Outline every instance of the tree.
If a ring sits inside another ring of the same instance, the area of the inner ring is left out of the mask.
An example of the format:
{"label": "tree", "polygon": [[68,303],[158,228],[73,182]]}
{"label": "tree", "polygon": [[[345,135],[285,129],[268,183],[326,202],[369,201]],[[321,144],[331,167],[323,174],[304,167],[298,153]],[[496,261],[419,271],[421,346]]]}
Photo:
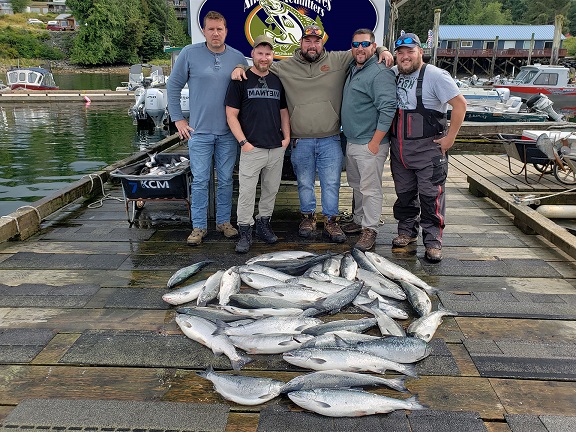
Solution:
{"label": "tree", "polygon": [[554,24],[556,14],[557,15],[568,16],[572,2],[572,0],[555,0],[553,3],[548,0],[531,0],[527,5],[526,11],[524,15],[524,19],[527,23],[534,24]]}
{"label": "tree", "polygon": [[518,24],[522,23],[523,16],[526,10],[527,6],[527,0],[501,0],[502,5],[502,9],[505,10],[510,11],[511,16],[513,24]]}
{"label": "tree", "polygon": [[23,13],[28,6],[30,5],[31,1],[32,0],[12,0],[11,3],[12,9],[14,13]]}
{"label": "tree", "polygon": [[489,25],[501,25],[512,24],[511,12],[508,10],[502,10],[502,4],[497,1],[493,1],[486,4],[479,0],[472,0],[470,4],[470,10],[465,24]]}

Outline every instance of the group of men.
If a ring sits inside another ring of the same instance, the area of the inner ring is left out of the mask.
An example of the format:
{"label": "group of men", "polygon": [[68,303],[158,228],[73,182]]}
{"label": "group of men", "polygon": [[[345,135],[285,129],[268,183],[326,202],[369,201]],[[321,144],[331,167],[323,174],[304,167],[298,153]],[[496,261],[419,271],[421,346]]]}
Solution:
{"label": "group of men", "polygon": [[[315,181],[317,175],[320,183],[324,234],[333,242],[346,242],[346,234],[361,234],[354,247],[366,251],[374,246],[383,203],[382,176],[388,153],[397,196],[393,214],[398,221],[398,235],[393,241],[393,248],[404,248],[415,242],[421,228],[427,258],[433,262],[440,262],[445,210],[444,186],[447,174],[447,151],[453,144],[465,114],[466,102],[448,73],[422,62],[423,51],[417,35],[406,33],[396,40],[394,48],[397,64],[392,68],[394,57],[386,48],[376,46],[374,33],[368,29],[358,29],[352,36],[351,51],[325,51],[324,32],[318,25],[304,27],[299,47],[291,58],[274,63],[273,41],[265,34],[254,39],[252,54],[253,66],[249,67],[243,55],[225,43],[227,31],[225,18],[219,12],[210,12],[204,17],[203,32],[207,41],[186,46],[175,63],[168,85],[168,107],[181,139],[188,139],[192,176],[192,232],[186,241],[190,245],[200,245],[207,231],[208,186],[213,157],[217,179],[216,202],[216,229],[229,238],[240,236],[235,248],[238,253],[249,252],[255,224],[257,237],[270,244],[278,241],[270,223],[281,178],[285,149],[291,145],[291,161],[297,179],[301,218],[298,235],[309,238],[317,227]],[[346,174],[353,191],[353,221],[340,225],[338,203],[343,157],[340,136],[340,127],[346,137]],[[232,201],[232,173],[240,147],[237,229],[230,223]],[[180,92],[186,83],[190,90],[190,120],[185,121],[180,106]],[[254,218],[256,188],[259,178],[261,183],[258,213]],[[447,103],[452,106],[450,128],[446,130]]]}

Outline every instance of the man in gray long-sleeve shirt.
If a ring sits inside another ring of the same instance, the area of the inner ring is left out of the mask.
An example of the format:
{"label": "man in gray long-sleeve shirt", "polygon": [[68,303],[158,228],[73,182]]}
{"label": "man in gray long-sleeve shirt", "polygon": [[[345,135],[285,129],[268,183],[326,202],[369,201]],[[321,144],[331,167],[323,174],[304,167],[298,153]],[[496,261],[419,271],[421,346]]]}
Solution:
{"label": "man in gray long-sleeve shirt", "polygon": [[[232,70],[239,63],[248,65],[243,54],[224,43],[227,33],[225,18],[219,12],[208,12],[204,18],[203,33],[207,41],[186,46],[179,55],[171,73],[167,85],[169,113],[177,128],[181,139],[188,139],[191,172],[193,176],[191,189],[192,195],[191,209],[193,230],[187,240],[188,244],[192,246],[200,244],[207,233],[208,188],[213,155],[217,175],[216,210],[216,229],[228,237],[234,237],[238,235],[237,231],[230,223],[233,183],[232,175],[238,152],[239,145],[227,124],[224,101]],[[180,102],[180,91],[187,83],[189,88],[190,118],[188,123],[183,117]]]}
{"label": "man in gray long-sleeve shirt", "polygon": [[375,36],[370,29],[359,29],[352,36],[352,52],[353,60],[350,64],[349,73],[344,85],[341,113],[343,132],[347,138],[346,161],[346,172],[348,182],[353,189],[354,205],[353,221],[340,227],[346,234],[363,233],[354,247],[364,251],[371,249],[374,245],[383,204],[382,176],[384,164],[387,158],[389,149],[389,138],[387,133],[396,112],[396,93],[395,74],[382,63],[377,63]]}

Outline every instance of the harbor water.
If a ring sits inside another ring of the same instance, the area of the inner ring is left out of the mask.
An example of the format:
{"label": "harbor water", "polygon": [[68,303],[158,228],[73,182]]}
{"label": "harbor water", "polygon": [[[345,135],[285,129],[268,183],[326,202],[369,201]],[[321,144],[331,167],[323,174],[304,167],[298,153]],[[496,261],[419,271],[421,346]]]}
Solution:
{"label": "harbor water", "polygon": [[167,136],[168,132],[160,129],[154,130],[138,130],[127,113],[129,106],[124,102],[85,104],[81,102],[71,103],[50,103],[8,104],[0,105],[0,216],[8,214],[23,206],[49,195],[86,175],[98,170],[139,151]]}

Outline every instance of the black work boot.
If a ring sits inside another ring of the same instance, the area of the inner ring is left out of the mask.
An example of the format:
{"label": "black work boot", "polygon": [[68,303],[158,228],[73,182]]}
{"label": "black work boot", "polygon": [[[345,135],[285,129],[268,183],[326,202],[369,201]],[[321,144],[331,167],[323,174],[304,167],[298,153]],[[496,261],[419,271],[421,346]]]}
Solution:
{"label": "black work boot", "polygon": [[346,241],[346,236],[340,227],[337,221],[337,216],[333,216],[328,218],[328,217],[325,218],[323,234],[330,239],[330,241],[337,243],[342,243]]}
{"label": "black work boot", "polygon": [[247,253],[251,247],[252,241],[252,230],[253,230],[251,225],[238,225],[239,234],[240,238],[236,245],[235,250],[238,253]]}
{"label": "black work boot", "polygon": [[273,244],[278,241],[278,237],[274,233],[270,225],[271,217],[261,217],[256,219],[256,236],[260,239],[269,244]]}
{"label": "black work boot", "polygon": [[299,226],[299,231],[298,233],[300,237],[308,238],[313,232],[316,228],[316,216],[313,212],[311,213],[302,213],[302,220]]}

